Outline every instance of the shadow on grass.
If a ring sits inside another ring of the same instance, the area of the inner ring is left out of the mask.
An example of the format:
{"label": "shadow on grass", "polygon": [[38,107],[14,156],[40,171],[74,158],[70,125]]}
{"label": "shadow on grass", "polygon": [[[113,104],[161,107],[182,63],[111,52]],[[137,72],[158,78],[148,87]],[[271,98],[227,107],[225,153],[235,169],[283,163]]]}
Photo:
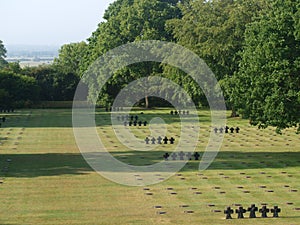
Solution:
{"label": "shadow on grass", "polygon": [[[83,175],[93,171],[85,161],[81,154],[10,154],[0,155],[0,169],[8,166],[8,172],[0,172],[0,176],[11,177],[31,177],[48,176],[71,175]],[[300,152],[280,152],[276,153],[272,152],[249,152],[245,153],[235,152],[220,152],[211,165],[207,170],[233,170],[254,169],[275,168],[300,167]],[[121,161],[132,164],[130,165],[142,166],[154,164],[162,160],[162,156],[165,152],[161,151],[149,152],[141,152],[134,151],[130,152],[115,152],[111,154]],[[200,161],[190,160],[181,171],[197,171]],[[11,160],[11,163],[7,162],[7,158]],[[122,172],[117,170],[112,171],[113,172]],[[170,159],[170,163],[175,162]]]}
{"label": "shadow on grass", "polygon": [[[0,114],[0,117],[5,116],[7,120],[5,123],[2,123],[2,128],[18,128],[22,127],[27,128],[58,128],[56,127],[72,128],[72,109],[38,109],[40,110],[26,111],[22,111],[14,113],[6,114]],[[178,124],[182,121],[178,115],[170,115],[167,109],[164,114],[161,110],[157,111],[158,112],[153,111],[145,112],[141,115],[141,111],[132,111],[129,115],[138,115],[139,117],[138,121],[145,121],[149,122],[155,117],[159,117],[163,119],[167,124]],[[111,113],[107,112],[103,110],[97,110],[95,113],[95,120],[96,126],[103,126],[101,127],[111,126],[112,123],[111,118]],[[193,115],[182,115],[183,121],[185,123],[194,123],[197,117]],[[209,116],[206,116],[207,112],[204,110],[202,114],[200,110],[200,115],[198,115],[199,122],[209,122]],[[116,119],[118,115],[122,115],[122,112],[113,112],[112,114]],[[119,121],[120,125],[123,125],[123,121]]]}

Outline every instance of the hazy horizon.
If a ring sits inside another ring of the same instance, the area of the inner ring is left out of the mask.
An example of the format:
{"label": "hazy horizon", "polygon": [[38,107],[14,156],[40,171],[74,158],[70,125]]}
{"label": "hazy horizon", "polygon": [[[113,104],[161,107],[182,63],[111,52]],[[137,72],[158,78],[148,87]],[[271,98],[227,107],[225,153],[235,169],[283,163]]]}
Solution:
{"label": "hazy horizon", "polygon": [[2,0],[0,10],[1,29],[0,30],[0,40],[2,40],[5,46],[14,46],[18,45],[23,46],[61,46],[64,44],[75,42],[84,41],[97,29],[97,25],[103,20],[103,15],[110,3],[114,2],[114,0],[76,0],[78,1],[67,0]]}

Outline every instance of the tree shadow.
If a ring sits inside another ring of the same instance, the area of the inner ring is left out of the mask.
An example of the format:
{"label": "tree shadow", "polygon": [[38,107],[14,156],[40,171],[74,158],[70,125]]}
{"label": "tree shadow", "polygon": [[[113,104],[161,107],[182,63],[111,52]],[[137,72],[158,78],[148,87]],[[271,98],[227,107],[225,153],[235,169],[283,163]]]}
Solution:
{"label": "tree shadow", "polygon": [[[48,154],[10,154],[0,155],[0,169],[7,167],[8,171],[6,172],[0,172],[0,176],[4,175],[6,177],[18,177],[22,178],[29,177],[52,176],[67,175],[83,175],[94,171],[90,166],[89,166],[80,153],[76,154],[70,154],[50,153]],[[231,151],[233,152],[220,152],[208,169],[209,170],[236,170],[255,169],[278,168],[282,169],[292,167],[300,167],[300,152],[237,152]],[[113,152],[112,155],[119,160],[130,165],[141,166],[153,165],[154,164],[163,161],[163,155],[167,152],[163,151],[148,152],[131,151],[127,152]],[[197,172],[200,162],[193,159],[188,161],[184,168],[180,171],[186,171],[190,172],[194,171]],[[107,168],[107,172],[122,172],[122,169],[112,168]],[[175,161],[170,158],[168,162],[169,164],[176,163],[179,158]],[[200,160],[203,153],[200,152]]]}

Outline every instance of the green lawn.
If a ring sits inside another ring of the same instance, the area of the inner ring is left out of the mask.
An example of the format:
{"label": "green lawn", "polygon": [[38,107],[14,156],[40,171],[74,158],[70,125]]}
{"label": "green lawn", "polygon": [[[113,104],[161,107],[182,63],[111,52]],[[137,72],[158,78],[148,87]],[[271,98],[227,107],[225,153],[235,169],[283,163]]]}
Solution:
{"label": "green lawn", "polygon": [[[6,115],[7,120],[0,129],[0,181],[4,182],[0,186],[0,224],[13,224],[17,225],[30,224],[81,224],[85,225],[104,224],[198,224],[205,225],[218,224],[252,224],[295,225],[300,223],[300,174],[300,135],[296,134],[294,129],[285,130],[282,135],[276,134],[274,129],[259,130],[248,125],[246,120],[228,118],[227,125],[242,128],[239,134],[226,134],[220,152],[208,170],[198,171],[199,162],[192,160],[174,176],[163,182],[147,187],[128,187],[107,180],[91,169],[82,157],[75,143],[72,127],[71,110],[52,110],[24,110]],[[165,152],[171,152],[176,145],[162,145],[151,151],[134,151],[123,145],[117,138],[110,124],[110,114],[99,110],[96,115],[97,130],[105,145],[114,156],[122,161],[136,165],[145,165],[159,162]],[[238,208],[235,204],[241,204],[246,208],[254,202],[259,208],[266,202],[270,208],[277,204],[281,209],[280,218],[263,218],[236,220],[236,214],[233,215],[234,220],[226,220],[223,211],[227,206]],[[156,117],[162,118],[167,124],[167,135],[179,139],[180,125],[179,117],[169,115],[169,109],[147,110],[140,116],[140,109],[133,113],[148,121]],[[197,148],[200,153],[204,151],[211,130],[209,112],[204,110],[199,112],[201,126]],[[133,134],[142,140],[150,134],[149,127],[130,127]],[[188,118],[182,123],[189,123]],[[159,179],[159,171],[156,178]]]}

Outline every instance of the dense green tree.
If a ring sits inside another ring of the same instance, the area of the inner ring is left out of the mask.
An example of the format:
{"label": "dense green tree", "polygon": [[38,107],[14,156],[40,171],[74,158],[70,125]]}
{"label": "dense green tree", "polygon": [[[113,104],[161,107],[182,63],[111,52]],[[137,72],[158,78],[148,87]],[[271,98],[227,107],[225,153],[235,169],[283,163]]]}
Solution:
{"label": "dense green tree", "polygon": [[7,64],[6,59],[5,61],[6,53],[6,49],[4,45],[2,40],[0,40],[0,68],[2,68],[6,66]]}
{"label": "dense green tree", "polygon": [[0,70],[0,106],[5,108],[6,107],[20,107],[29,106],[26,104],[32,103],[38,100],[39,93],[39,89],[36,80],[30,77],[14,73],[7,70]]}
{"label": "dense green tree", "polygon": [[300,9],[298,1],[294,0],[275,0],[266,15],[261,15],[258,21],[252,23],[247,27],[245,45],[242,55],[242,59],[238,73],[236,73],[233,79],[232,97],[235,105],[243,116],[250,119],[251,124],[261,127],[276,126],[279,133],[281,129],[296,126],[300,127],[300,51],[299,28],[299,15]]}
{"label": "dense green tree", "polygon": [[[130,42],[145,40],[153,40],[153,39],[170,41],[173,40],[171,32],[165,29],[166,21],[173,18],[179,18],[181,14],[176,5],[178,1],[172,0],[149,1],[147,0],[118,0],[111,5],[105,13],[104,17],[106,22],[101,23],[96,31],[89,40],[89,46],[87,52],[88,56],[82,61],[81,72],[85,71],[89,65],[101,55],[114,48]],[[150,76],[157,73],[160,67],[158,63],[146,62],[134,65],[133,65],[117,73],[108,81],[104,90],[115,89],[110,93],[117,93],[123,85],[138,78]],[[148,106],[147,95],[145,93],[146,106]],[[114,95],[110,97],[105,99],[113,99]]]}
{"label": "dense green tree", "polygon": [[59,51],[59,57],[54,60],[54,64],[60,72],[64,73],[65,74],[73,74],[79,76],[80,76],[79,69],[80,62],[84,59],[83,58],[86,54],[87,45],[86,42],[80,42],[78,43],[74,43],[66,44],[61,47]]}

